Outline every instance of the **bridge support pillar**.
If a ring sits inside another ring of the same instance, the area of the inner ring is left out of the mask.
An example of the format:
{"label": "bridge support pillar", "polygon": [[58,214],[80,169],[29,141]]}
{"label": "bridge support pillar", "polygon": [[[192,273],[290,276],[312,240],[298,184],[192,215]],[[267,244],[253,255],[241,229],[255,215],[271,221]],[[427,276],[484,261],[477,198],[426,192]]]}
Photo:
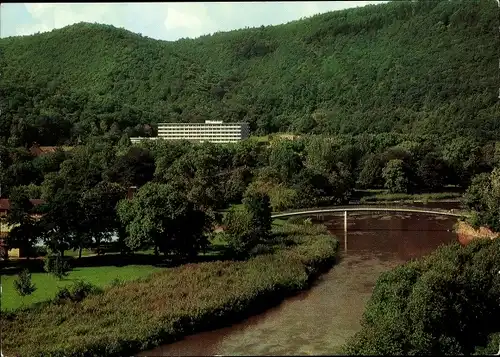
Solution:
{"label": "bridge support pillar", "polygon": [[347,244],[348,246],[347,238],[347,232],[348,231],[344,232],[344,250],[346,254],[347,252]]}
{"label": "bridge support pillar", "polygon": [[344,211],[344,251],[347,252],[347,211]]}

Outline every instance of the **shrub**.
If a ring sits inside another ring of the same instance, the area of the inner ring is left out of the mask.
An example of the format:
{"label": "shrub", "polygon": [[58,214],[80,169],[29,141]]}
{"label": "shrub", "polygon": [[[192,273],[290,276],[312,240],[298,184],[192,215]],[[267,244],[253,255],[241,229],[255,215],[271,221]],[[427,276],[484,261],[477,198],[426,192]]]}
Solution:
{"label": "shrub", "polygon": [[119,286],[125,283],[124,282],[124,281],[118,278],[115,278],[111,281],[110,286]]}
{"label": "shrub", "polygon": [[227,228],[225,233],[220,234],[220,239],[226,243],[234,258],[241,259],[247,257],[250,251],[259,241],[258,231],[255,230],[253,216],[245,207],[239,208],[232,207],[227,213],[224,218],[224,224]]}
{"label": "shrub", "polygon": [[469,225],[476,229],[480,228],[482,222],[480,217],[478,213],[474,211],[473,210],[469,216],[466,220]]}
{"label": "shrub", "polygon": [[232,258],[237,259],[245,259],[249,255],[251,250],[256,246],[257,242],[257,237],[251,234],[240,234],[225,232],[219,234],[220,239],[226,244],[228,248],[228,252]]}
{"label": "shrub", "polygon": [[288,223],[292,224],[293,225],[312,225],[312,221],[311,218],[307,217],[299,216],[290,216],[292,217],[288,218]]}
{"label": "shrub", "polygon": [[45,257],[44,262],[44,270],[47,272],[52,274],[58,278],[61,279],[69,274],[70,266],[68,262],[61,257],[57,255],[50,254]]}
{"label": "shrub", "polygon": [[270,254],[274,252],[274,247],[264,244],[258,244],[250,250],[249,254],[250,256],[254,256],[266,254]]}
{"label": "shrub", "polygon": [[290,216],[292,217],[288,218],[288,223],[292,224],[296,224],[299,225],[304,223],[305,218],[302,216]]}
{"label": "shrub", "polygon": [[56,304],[60,304],[66,301],[79,302],[86,298],[88,295],[101,293],[104,290],[90,283],[79,280],[72,285],[69,289],[66,287],[60,288],[56,294],[54,301]]}
{"label": "shrub", "polygon": [[30,274],[28,269],[24,269],[18,274],[18,278],[13,282],[15,290],[17,291],[19,295],[23,297],[29,295],[30,295],[36,290],[36,286],[32,283],[31,278],[31,274]]}

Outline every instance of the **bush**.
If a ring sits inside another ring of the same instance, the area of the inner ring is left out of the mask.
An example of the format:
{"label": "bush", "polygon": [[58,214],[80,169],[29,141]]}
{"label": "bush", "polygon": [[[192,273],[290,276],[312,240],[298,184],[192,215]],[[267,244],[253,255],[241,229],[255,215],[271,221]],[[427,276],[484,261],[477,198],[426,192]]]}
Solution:
{"label": "bush", "polygon": [[467,216],[466,222],[470,225],[475,229],[479,229],[481,225],[482,222],[480,217],[478,213],[474,211],[472,211],[468,217]]}
{"label": "bush", "polygon": [[300,225],[304,223],[305,218],[302,216],[291,216],[291,217],[287,219],[288,223],[293,224]]}
{"label": "bush", "polygon": [[23,297],[29,295],[30,295],[36,290],[36,286],[32,283],[31,279],[31,275],[28,269],[24,269],[18,274],[18,278],[13,282],[15,290],[17,291],[19,295]]}
{"label": "bush", "polygon": [[86,298],[88,295],[101,293],[104,290],[90,283],[79,280],[73,284],[70,288],[64,287],[59,289],[54,299],[54,303],[59,304],[68,301],[75,302],[79,302]]}
{"label": "bush", "polygon": [[110,286],[119,286],[125,283],[124,282],[124,281],[118,278],[115,278],[111,281]]}
{"label": "bush", "polygon": [[500,332],[496,332],[491,334],[488,336],[488,344],[485,346],[478,346],[475,351],[474,354],[475,355],[483,356],[488,355],[497,355],[498,351],[500,348]]}
{"label": "bush", "polygon": [[274,247],[264,244],[258,244],[252,248],[249,253],[250,256],[254,256],[267,254],[271,254],[275,251]]}
{"label": "bush", "polygon": [[229,250],[235,259],[242,259],[247,257],[251,249],[258,243],[259,239],[258,233],[254,228],[254,224],[253,215],[244,207],[240,208],[232,207],[225,216],[223,222],[226,227],[226,231],[220,235],[220,239],[227,244]]}
{"label": "bush", "polygon": [[[4,350],[7,355],[18,354],[25,356],[51,355],[56,356],[79,356],[86,355],[117,356],[128,355],[176,340],[194,332],[222,327],[276,304],[285,296],[307,287],[312,277],[325,267],[333,264],[338,244],[331,235],[309,236],[296,236],[292,238],[297,244],[289,248],[277,250],[274,254],[259,255],[246,261],[223,261],[185,265],[153,274],[147,278],[108,288],[100,295],[89,294],[83,301],[69,304],[52,304],[41,308],[36,312],[27,311],[4,323]],[[61,297],[71,300],[70,293],[62,293]],[[289,231],[294,232],[303,228],[294,229],[290,226]],[[30,339],[22,338],[30,335]]]}
{"label": "bush", "polygon": [[44,260],[44,270],[47,272],[52,274],[58,278],[61,279],[69,274],[70,268],[69,262],[65,260],[61,257],[57,255],[51,255],[46,256]]}
{"label": "bush", "polygon": [[219,234],[220,239],[226,244],[228,248],[228,252],[232,258],[237,259],[244,259],[248,257],[252,249],[256,246],[257,242],[257,237],[251,234],[239,234],[233,233],[223,232]]}
{"label": "bush", "polygon": [[290,224],[295,225],[312,225],[312,221],[311,218],[307,217],[299,216],[292,216],[286,221]]}

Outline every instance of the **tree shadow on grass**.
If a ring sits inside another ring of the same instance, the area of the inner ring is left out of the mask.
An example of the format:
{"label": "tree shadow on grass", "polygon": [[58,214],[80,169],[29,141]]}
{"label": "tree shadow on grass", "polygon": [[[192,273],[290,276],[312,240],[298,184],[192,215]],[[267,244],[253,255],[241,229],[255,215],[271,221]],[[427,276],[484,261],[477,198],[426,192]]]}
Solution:
{"label": "tree shadow on grass", "polygon": [[[230,253],[226,247],[218,245],[219,246],[209,247],[202,253],[190,260],[172,255],[166,255],[143,254],[139,253],[124,255],[117,253],[108,253],[101,255],[89,256],[85,256],[81,258],[73,257],[66,257],[72,268],[95,267],[104,267],[108,266],[121,267],[133,265],[140,265],[167,268],[171,268],[188,263],[195,263],[210,262],[227,259]],[[7,261],[2,261],[0,267],[0,275],[13,275],[18,274],[21,270],[26,268],[32,273],[45,272],[43,267],[44,263],[43,259],[15,259]]]}

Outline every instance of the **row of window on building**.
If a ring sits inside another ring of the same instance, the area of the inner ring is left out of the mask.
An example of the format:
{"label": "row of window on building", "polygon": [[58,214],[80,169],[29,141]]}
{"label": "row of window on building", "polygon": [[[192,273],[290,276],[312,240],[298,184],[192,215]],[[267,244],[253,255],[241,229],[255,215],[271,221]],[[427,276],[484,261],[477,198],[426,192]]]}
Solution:
{"label": "row of window on building", "polygon": [[131,138],[131,143],[136,143],[145,140],[154,140],[158,139],[169,140],[187,140],[203,142],[207,141],[217,143],[236,142],[248,138],[250,133],[248,123],[228,123],[209,121],[204,122],[206,123],[178,123],[158,124],[158,137],[144,138],[139,137]]}

